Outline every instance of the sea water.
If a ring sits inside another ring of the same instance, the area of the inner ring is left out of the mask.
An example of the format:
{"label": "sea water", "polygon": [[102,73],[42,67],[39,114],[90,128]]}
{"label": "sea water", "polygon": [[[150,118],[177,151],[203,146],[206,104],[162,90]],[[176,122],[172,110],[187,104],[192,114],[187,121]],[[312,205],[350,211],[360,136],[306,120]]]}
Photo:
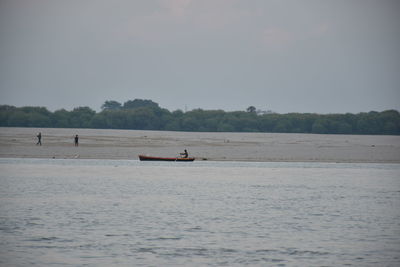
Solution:
{"label": "sea water", "polygon": [[400,266],[400,164],[278,163],[218,162],[168,163],[104,160],[0,159],[0,266],[59,266],[322,266]]}

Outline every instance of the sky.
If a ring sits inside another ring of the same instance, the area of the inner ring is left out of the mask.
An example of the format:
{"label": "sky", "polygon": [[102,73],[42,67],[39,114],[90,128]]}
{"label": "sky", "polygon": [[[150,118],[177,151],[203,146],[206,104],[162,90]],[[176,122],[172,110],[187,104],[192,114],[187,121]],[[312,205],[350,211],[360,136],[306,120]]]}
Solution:
{"label": "sky", "polygon": [[279,113],[300,112],[323,113],[351,113],[400,109],[400,1],[392,0],[170,0],[0,0],[0,104],[19,106],[44,106],[52,111],[63,108],[69,110],[81,106],[88,106],[97,111],[106,100],[115,100],[122,103],[135,99],[151,99],[169,110],[220,109],[227,111],[245,110],[250,106]]}

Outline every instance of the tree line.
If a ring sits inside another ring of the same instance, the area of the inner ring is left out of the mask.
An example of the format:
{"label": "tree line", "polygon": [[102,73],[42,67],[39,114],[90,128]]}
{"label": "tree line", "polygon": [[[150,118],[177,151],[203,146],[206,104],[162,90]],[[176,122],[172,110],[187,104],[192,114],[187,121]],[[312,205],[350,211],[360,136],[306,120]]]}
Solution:
{"label": "tree line", "polygon": [[160,107],[158,103],[149,100],[135,99],[122,104],[116,101],[105,101],[100,112],[95,111],[88,107],[77,107],[70,111],[63,109],[52,112],[44,107],[16,107],[8,105],[0,105],[0,127],[39,127],[72,128],[124,129],[145,130],[191,131],[206,132],[260,132],[283,133],[346,134],[400,135],[400,113],[395,110],[388,110],[380,112],[373,111],[354,114],[349,113],[343,114],[329,114],[297,113],[279,114],[271,112],[259,112],[252,106],[243,111],[236,111],[228,112],[221,110],[210,110],[196,109],[185,112],[181,110],[170,111]]}

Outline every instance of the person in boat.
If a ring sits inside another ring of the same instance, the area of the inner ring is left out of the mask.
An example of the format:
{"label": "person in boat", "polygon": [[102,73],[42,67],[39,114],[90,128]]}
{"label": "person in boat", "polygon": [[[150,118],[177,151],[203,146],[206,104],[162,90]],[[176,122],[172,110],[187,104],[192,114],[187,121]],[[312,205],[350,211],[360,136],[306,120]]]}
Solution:
{"label": "person in boat", "polygon": [[75,144],[75,146],[78,146],[79,144],[79,138],[77,134],[74,138]]}
{"label": "person in boat", "polygon": [[38,143],[37,141],[36,145],[40,145],[41,146],[42,145],[41,140],[41,132],[39,132],[37,136],[38,140]]}
{"label": "person in boat", "polygon": [[181,158],[188,158],[188,153],[186,149],[185,149],[183,153],[181,153],[179,154],[183,157]]}

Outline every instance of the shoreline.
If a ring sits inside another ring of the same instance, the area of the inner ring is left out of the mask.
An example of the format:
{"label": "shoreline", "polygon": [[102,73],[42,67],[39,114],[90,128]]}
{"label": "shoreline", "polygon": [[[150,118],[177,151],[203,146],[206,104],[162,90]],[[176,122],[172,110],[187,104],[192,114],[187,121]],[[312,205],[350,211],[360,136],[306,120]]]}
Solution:
{"label": "shoreline", "polygon": [[[323,161],[313,160],[304,161],[296,160],[266,160],[260,161],[262,160],[236,159],[232,160],[224,159],[196,159],[192,162],[189,162],[183,165],[190,166],[190,163],[197,162],[230,162],[235,163],[233,162],[242,163],[313,163],[336,164],[380,164],[399,165],[400,161],[333,161],[327,160]],[[71,157],[72,158],[58,158],[36,157],[6,157],[0,156],[0,159],[7,160],[16,160],[20,159],[35,160],[47,160],[45,159],[54,160],[93,160],[93,161],[97,160],[120,161],[140,161],[138,157],[137,159],[133,158],[128,159],[122,158],[83,158],[79,157],[75,158]],[[163,161],[151,161],[154,162],[165,162]]]}
{"label": "shoreline", "polygon": [[[197,161],[207,160],[212,161],[263,162],[313,162],[336,163],[400,163],[400,136],[336,135],[265,133],[234,133],[182,132],[124,130],[77,129],[57,128],[22,128],[0,127],[0,158],[97,159],[124,160],[138,160],[138,154],[166,157],[177,156],[186,148],[189,152],[189,156],[195,157]],[[37,140],[36,136],[40,131],[42,135],[42,146],[36,146]],[[80,135],[79,146],[75,148],[73,138],[76,134]]]}

